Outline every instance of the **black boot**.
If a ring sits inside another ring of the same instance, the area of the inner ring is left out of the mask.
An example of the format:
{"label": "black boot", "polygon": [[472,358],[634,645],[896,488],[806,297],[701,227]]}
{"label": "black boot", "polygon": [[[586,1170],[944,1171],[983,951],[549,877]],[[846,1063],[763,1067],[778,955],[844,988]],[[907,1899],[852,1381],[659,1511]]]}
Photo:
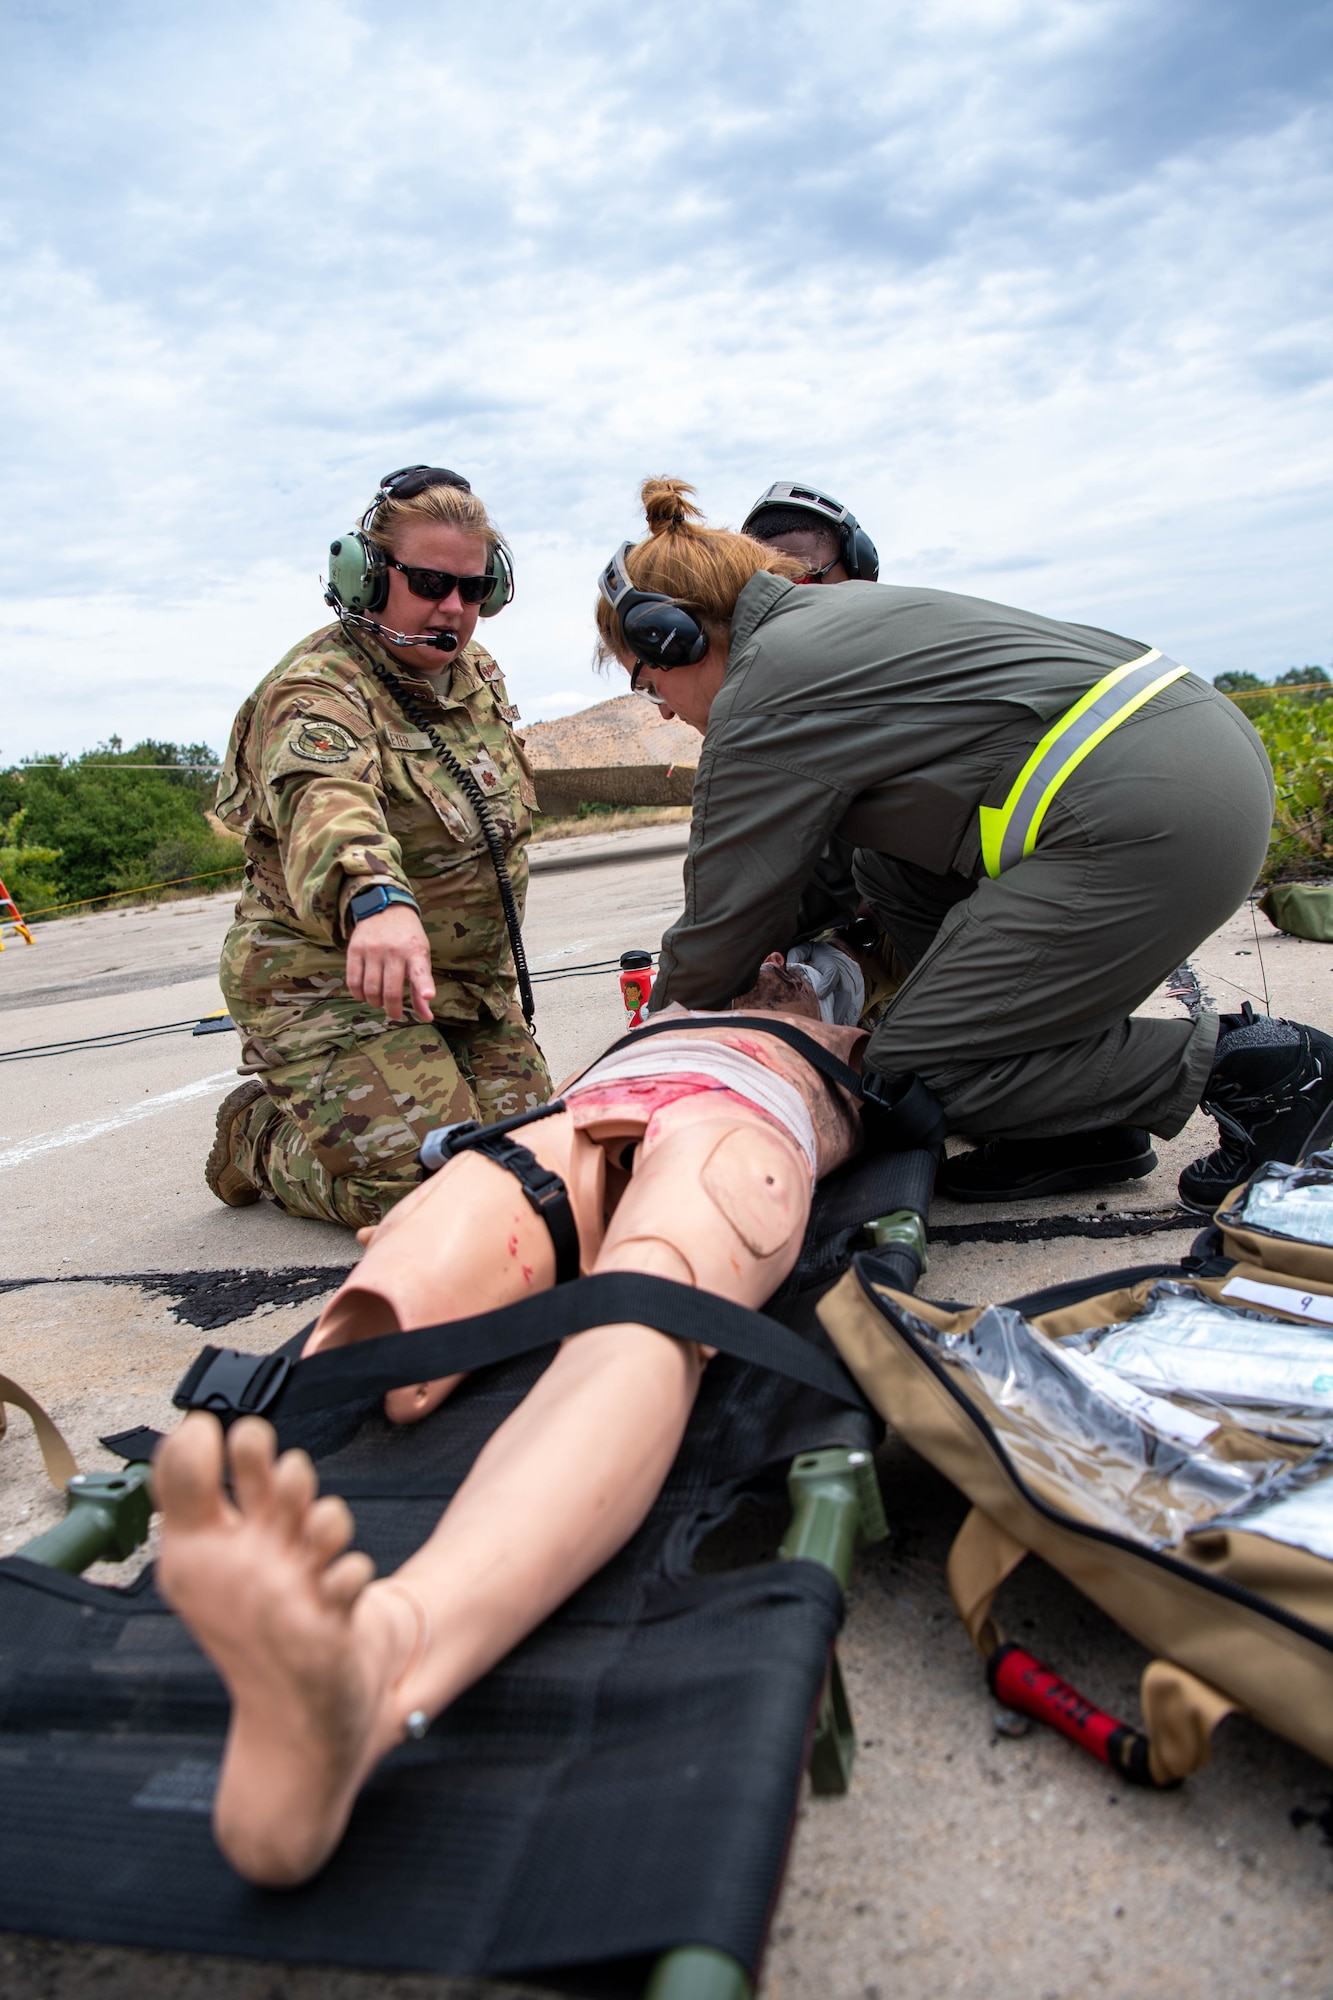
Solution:
{"label": "black boot", "polygon": [[1333,1038],[1304,1024],[1258,1017],[1248,1001],[1239,1015],[1221,1015],[1218,1047],[1199,1107],[1218,1122],[1220,1147],[1186,1167],[1178,1182],[1181,1200],[1195,1209],[1211,1214],[1234,1187],[1247,1180],[1259,1165],[1272,1159],[1292,1166],[1301,1159],[1324,1112],[1333,1106]]}
{"label": "black boot", "polygon": [[1128,1181],[1150,1173],[1158,1164],[1147,1129],[1124,1125],[1048,1138],[991,1141],[972,1151],[942,1161],[937,1180],[937,1193],[959,1202],[1000,1202],[1066,1193]]}

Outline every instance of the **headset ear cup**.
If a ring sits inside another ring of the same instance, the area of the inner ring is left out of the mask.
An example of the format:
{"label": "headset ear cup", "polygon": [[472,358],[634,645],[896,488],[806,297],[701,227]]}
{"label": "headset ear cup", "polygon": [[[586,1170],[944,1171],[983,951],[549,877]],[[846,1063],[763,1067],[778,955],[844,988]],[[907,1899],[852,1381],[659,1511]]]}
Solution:
{"label": "headset ear cup", "polygon": [[875,546],[866,532],[859,525],[850,530],[844,529],[844,566],[851,578],[873,582],[879,579],[879,559]]}
{"label": "headset ear cup", "polygon": [[515,592],[514,574],[511,560],[507,550],[497,543],[492,555],[490,568],[496,579],[494,587],[480,608],[480,617],[487,618],[495,616],[513,599]]}
{"label": "headset ear cup", "polygon": [[634,593],[634,600],[618,614],[622,638],[628,649],[646,664],[666,668],[697,663],[709,649],[707,635],[692,614],[673,600],[651,593]]}
{"label": "headset ear cup", "polygon": [[388,595],[388,573],[383,554],[357,529],[344,535],[330,545],[328,582],[330,590],[344,609],[356,613],[373,613],[383,608]]}

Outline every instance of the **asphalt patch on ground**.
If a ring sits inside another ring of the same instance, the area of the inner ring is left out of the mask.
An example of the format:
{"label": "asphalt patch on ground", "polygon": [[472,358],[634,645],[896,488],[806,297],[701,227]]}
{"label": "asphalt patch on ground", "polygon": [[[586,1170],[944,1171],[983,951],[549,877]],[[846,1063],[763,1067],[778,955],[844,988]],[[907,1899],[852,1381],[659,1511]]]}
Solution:
{"label": "asphalt patch on ground", "polygon": [[179,1322],[209,1331],[249,1316],[266,1306],[298,1306],[330,1291],[343,1282],[353,1267],[319,1265],[286,1267],[272,1271],[247,1269],[93,1275],[0,1279],[0,1294],[42,1284],[88,1283],[137,1286],[150,1295],[171,1300],[173,1317]]}
{"label": "asphalt patch on ground", "polygon": [[1207,1228],[1207,1218],[1178,1207],[1165,1210],[1095,1213],[1083,1216],[1061,1215],[994,1220],[965,1224],[930,1225],[926,1236],[929,1243],[956,1245],[970,1243],[1003,1243],[1026,1244],[1066,1238],[1105,1239],[1141,1237],[1166,1232],[1178,1232],[1190,1226]]}
{"label": "asphalt patch on ground", "polygon": [[[251,1316],[264,1307],[298,1307],[343,1283],[353,1266],[284,1266],[277,1269],[193,1270],[176,1273],[78,1274],[0,1279],[0,1294],[46,1284],[84,1283],[137,1286],[149,1295],[169,1299],[175,1321],[209,1331]],[[935,1244],[998,1243],[1026,1244],[1063,1238],[1108,1239],[1138,1237],[1179,1230],[1196,1221],[1204,1227],[1204,1220],[1180,1209],[1068,1215],[930,1226],[927,1239]]]}

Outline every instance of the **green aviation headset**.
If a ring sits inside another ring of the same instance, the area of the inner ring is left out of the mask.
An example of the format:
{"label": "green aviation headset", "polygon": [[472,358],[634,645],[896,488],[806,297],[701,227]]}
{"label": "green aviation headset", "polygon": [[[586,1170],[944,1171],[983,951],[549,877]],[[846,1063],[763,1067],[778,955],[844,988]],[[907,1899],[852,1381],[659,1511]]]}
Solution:
{"label": "green aviation headset", "polygon": [[[358,527],[330,544],[326,600],[345,620],[368,623],[387,601],[389,584],[389,559],[369,538],[368,532],[380,507],[387,499],[408,499],[434,485],[446,485],[470,492],[470,481],[449,469],[416,464],[386,475]],[[478,607],[482,618],[495,617],[514,596],[514,575],[510,554],[502,543],[494,545],[485,574],[495,577],[492,590]]]}

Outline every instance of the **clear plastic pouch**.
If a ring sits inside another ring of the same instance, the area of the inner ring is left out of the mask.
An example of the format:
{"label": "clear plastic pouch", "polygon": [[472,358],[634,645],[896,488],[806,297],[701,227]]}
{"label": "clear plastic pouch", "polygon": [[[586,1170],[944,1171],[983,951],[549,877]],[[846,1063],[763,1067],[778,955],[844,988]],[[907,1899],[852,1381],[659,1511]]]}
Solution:
{"label": "clear plastic pouch", "polygon": [[1280,1412],[1295,1420],[1333,1421],[1333,1328],[1301,1325],[1212,1300],[1188,1286],[1168,1281],[1153,1286],[1144,1310],[1134,1318],[1070,1338],[1061,1345],[1077,1348],[1144,1389],[1228,1406],[1239,1421],[1243,1410]]}
{"label": "clear plastic pouch", "polygon": [[1190,1531],[1230,1511],[1273,1482],[1281,1463],[1257,1451],[1254,1460],[1221,1455],[1208,1448],[1221,1420],[1136,1389],[1089,1354],[1054,1342],[1010,1307],[986,1307],[968,1331],[944,1333],[912,1315],[913,1330],[956,1364],[980,1391],[1015,1471],[1061,1510],[1158,1548],[1177,1543]]}
{"label": "clear plastic pouch", "polygon": [[1226,1212],[1225,1221],[1298,1242],[1333,1248],[1333,1152],[1319,1152],[1295,1168],[1274,1161],[1257,1172],[1233,1208]]}

